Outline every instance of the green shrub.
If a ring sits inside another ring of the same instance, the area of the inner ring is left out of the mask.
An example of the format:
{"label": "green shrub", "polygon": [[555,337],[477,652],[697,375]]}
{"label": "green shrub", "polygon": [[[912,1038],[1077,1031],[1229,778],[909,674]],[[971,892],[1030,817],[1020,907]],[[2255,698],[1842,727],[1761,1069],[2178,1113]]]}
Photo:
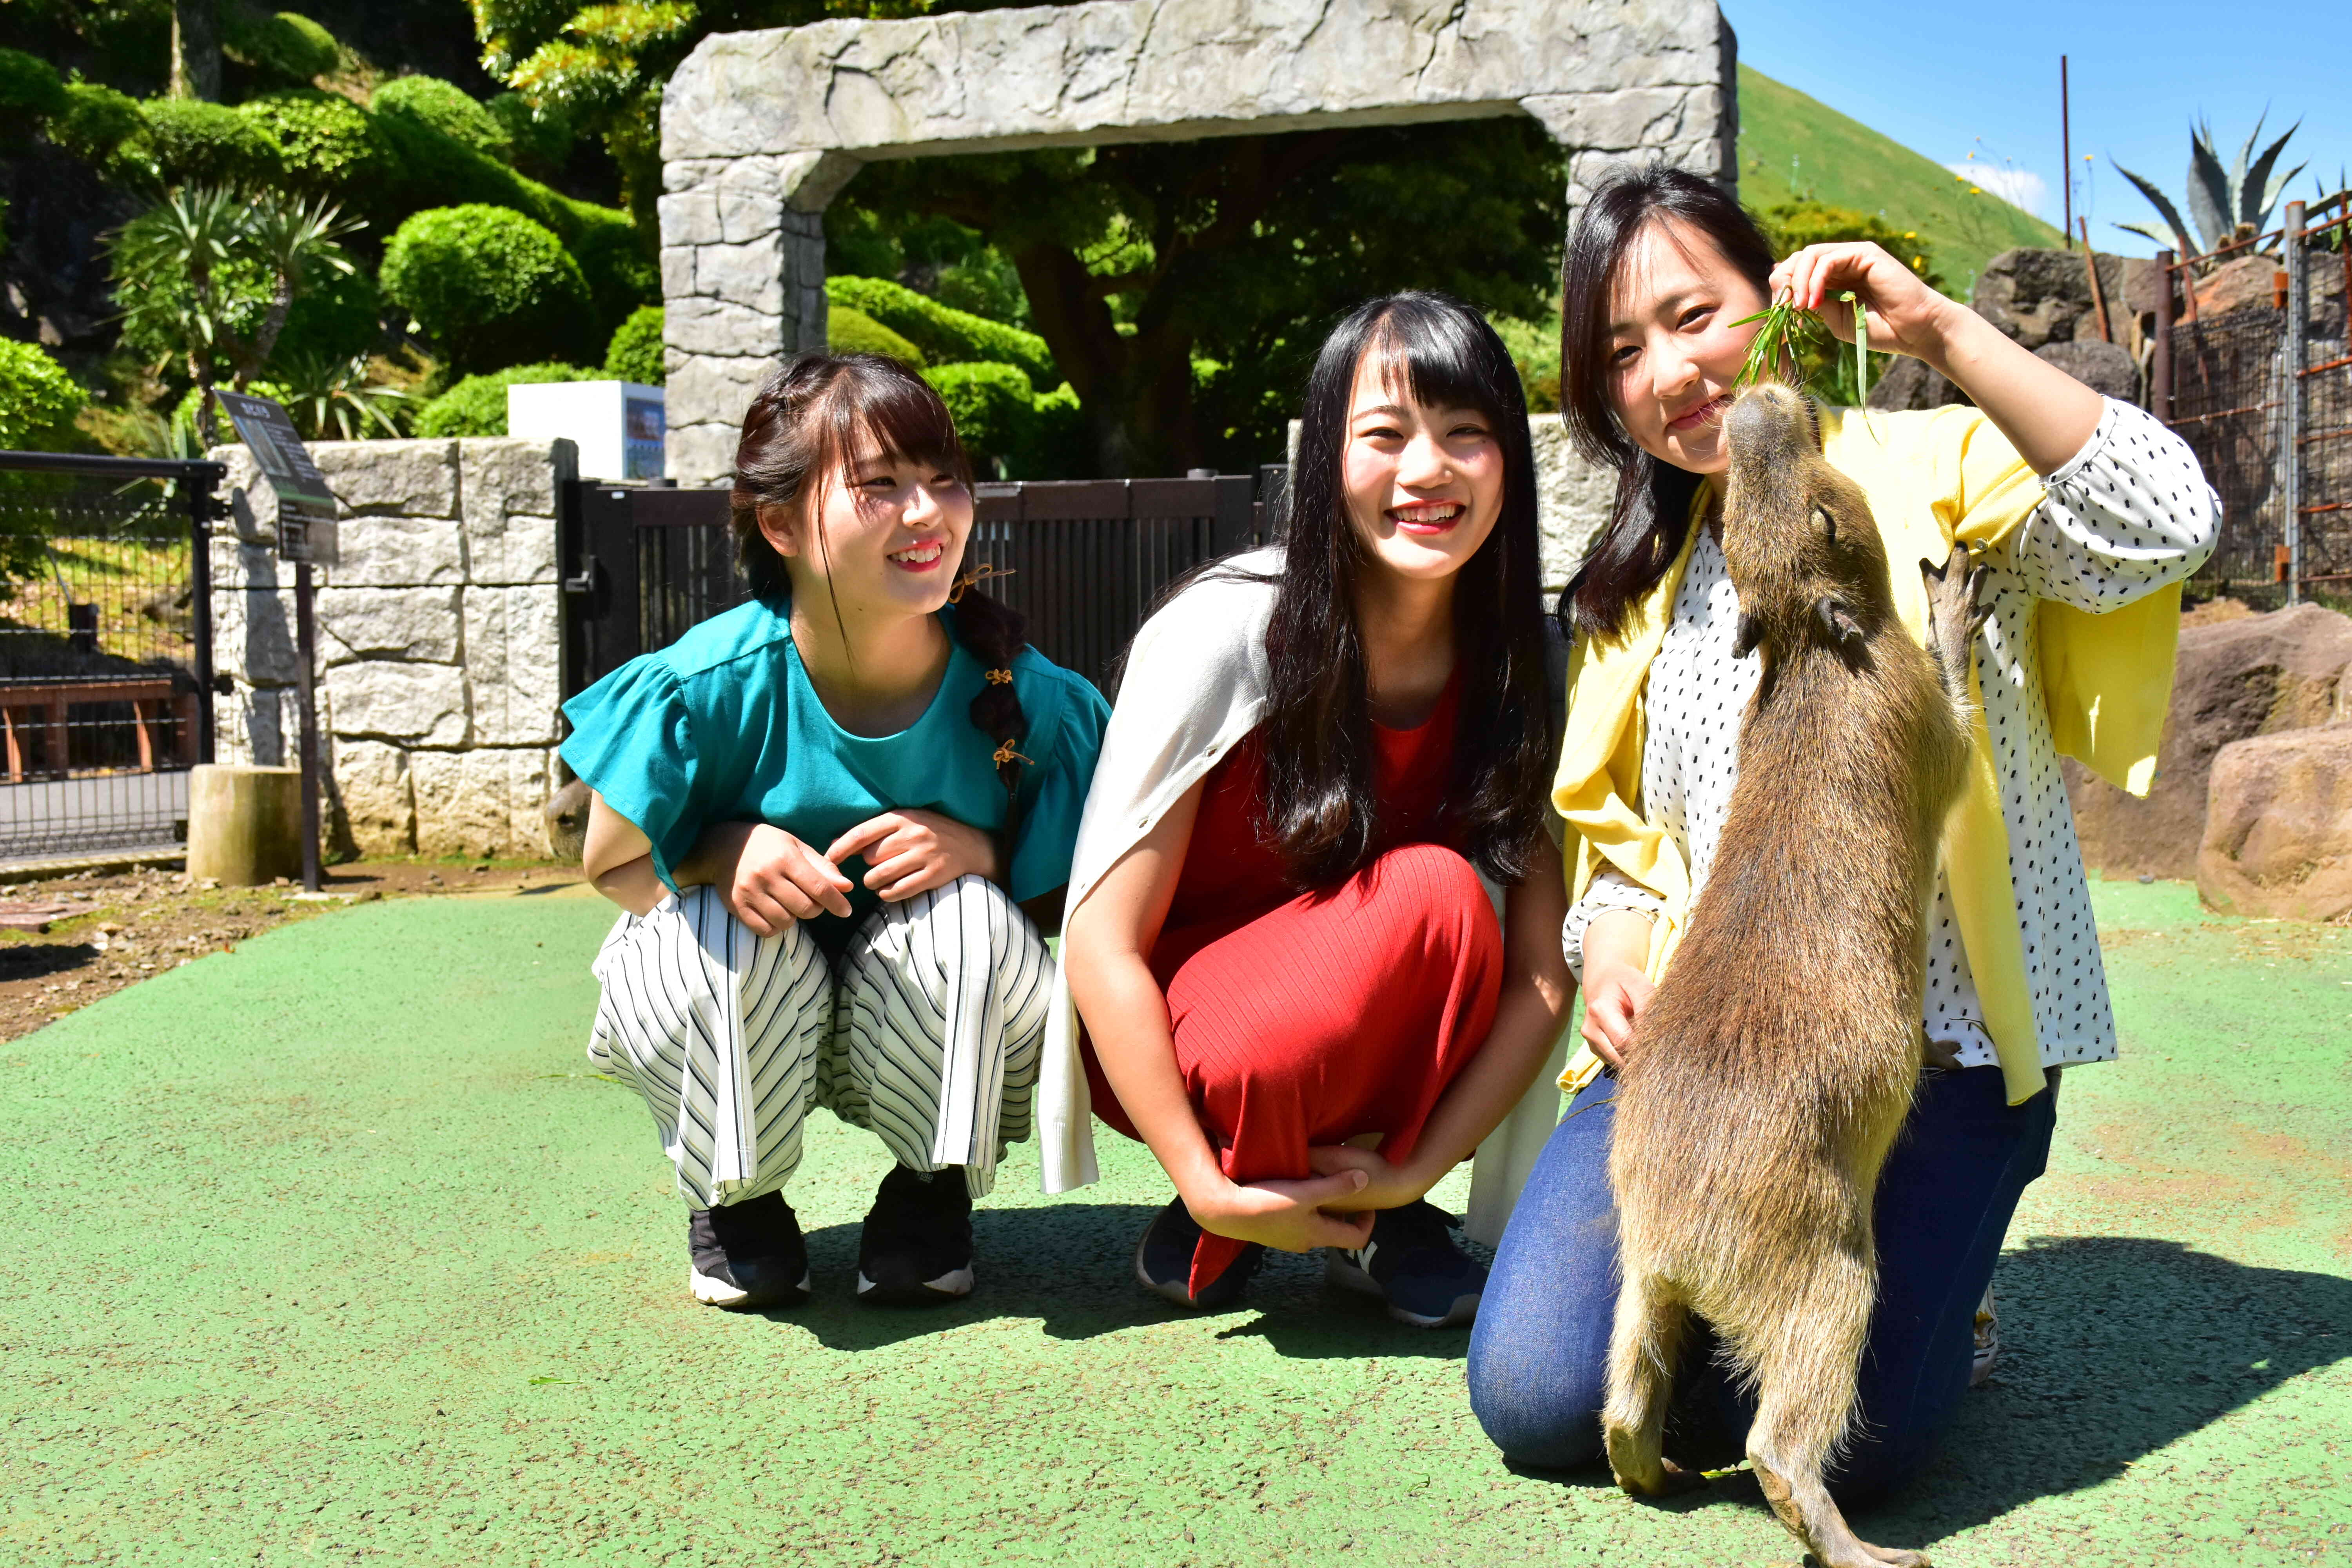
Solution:
{"label": "green shrub", "polygon": [[984,475],[991,471],[992,459],[1003,459],[1009,465],[1029,443],[1034,414],[1034,395],[1026,374],[1017,366],[993,362],[938,364],[924,372],[925,377],[940,393],[954,418],[959,436],[976,468]]}
{"label": "green shrub", "polygon": [[903,361],[920,370],[927,363],[926,355],[912,342],[854,307],[834,305],[828,310],[827,348],[836,353],[862,353],[887,355]]}
{"label": "green shrub", "polygon": [[586,281],[594,314],[594,337],[607,336],[637,308],[661,300],[658,266],[628,213],[559,197],[559,222],[548,226],[562,238]]}
{"label": "green shrub", "polygon": [[514,366],[493,374],[468,376],[425,405],[415,420],[415,435],[422,439],[471,437],[502,437],[507,435],[506,388],[510,385],[598,379],[598,372],[570,364],[552,363]]}
{"label": "green shrub", "polygon": [[394,167],[392,151],[367,112],[341,95],[311,89],[293,89],[261,95],[238,106],[236,112],[271,137],[279,149],[286,184],[308,194],[328,195],[366,210],[378,210]]}
{"label": "green shrub", "polygon": [[383,338],[383,303],[376,279],[357,267],[352,272],[318,275],[292,300],[272,357],[272,364],[284,356],[320,356],[341,361],[374,352]]}
{"label": "green shrub", "polygon": [[578,266],[549,229],[506,207],[476,204],[420,212],[403,222],[386,248],[379,282],[386,298],[406,308],[457,369],[479,370],[553,358],[578,359],[590,336],[589,289]]}
{"label": "green shrub", "polygon": [[74,82],[64,86],[64,109],[50,121],[47,131],[51,141],[66,151],[91,163],[103,164],[126,142],[138,135],[146,125],[136,100],[115,89],[96,83]]}
{"label": "green shrub", "polygon": [[310,18],[291,13],[280,13],[230,26],[224,39],[225,51],[274,79],[295,84],[307,84],[316,77],[332,72],[341,60],[341,47],[328,29]]}
{"label": "green shrub", "polygon": [[1036,388],[1048,388],[1062,380],[1044,340],[1036,334],[945,306],[894,281],[835,275],[825,279],[830,303],[857,310],[916,344],[932,361],[941,363],[997,362],[1019,366]]}
{"label": "green shrub", "polygon": [[0,48],[0,136],[13,140],[27,137],[67,107],[65,85],[53,67],[38,58],[15,49]]}
{"label": "green shrub", "polygon": [[667,382],[664,346],[665,310],[662,306],[646,305],[633,311],[612,336],[603,368],[605,376],[648,385],[663,385]]}
{"label": "green shrub", "polygon": [[85,393],[56,361],[36,345],[0,337],[0,448],[25,450],[52,450],[74,445],[74,419],[88,404]]}
{"label": "green shrub", "polygon": [[518,92],[499,93],[482,106],[506,132],[513,152],[513,162],[519,166],[542,175],[559,173],[566,163],[576,135],[570,119],[561,109],[551,106],[536,109]]}
{"label": "green shrub", "polygon": [[1073,388],[1065,381],[1050,392],[1036,395],[1025,437],[1008,461],[1009,476],[1018,479],[1067,479],[1095,472],[1088,434],[1080,402]]}
{"label": "green shrub", "polygon": [[123,144],[122,152],[166,184],[271,184],[281,176],[282,162],[276,141],[268,132],[226,106],[194,100],[154,99],[141,104],[143,130]]}
{"label": "green shrub", "polygon": [[514,138],[499,119],[451,82],[426,76],[409,76],[387,82],[375,89],[372,107],[377,117],[411,119],[450,139],[502,162],[512,159]]}

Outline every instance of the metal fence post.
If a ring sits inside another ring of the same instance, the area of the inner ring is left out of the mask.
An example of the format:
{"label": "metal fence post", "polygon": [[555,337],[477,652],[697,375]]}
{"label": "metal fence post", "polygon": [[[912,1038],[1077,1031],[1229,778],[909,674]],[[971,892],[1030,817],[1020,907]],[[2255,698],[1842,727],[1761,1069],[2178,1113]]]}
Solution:
{"label": "metal fence post", "polygon": [[2155,331],[2149,377],[2149,410],[2159,422],[2169,424],[2171,414],[2172,374],[2171,339],[2173,321],[2173,271],[2176,253],[2168,248],[2158,250],[2156,259],[2158,269]]}
{"label": "metal fence post", "polygon": [[226,465],[205,462],[192,466],[185,485],[190,516],[191,551],[190,577],[194,637],[192,669],[196,687],[197,726],[196,754],[198,763],[211,765],[215,760],[215,672],[212,646],[213,627],[209,549],[210,523],[227,510],[216,493],[226,474]]}
{"label": "metal fence post", "polygon": [[2283,527],[2287,560],[2286,604],[2291,606],[2299,603],[2303,570],[2301,532],[2302,490],[2303,382],[2306,308],[2306,285],[2304,262],[2305,207],[2299,200],[2286,205],[2282,247],[2288,276],[2285,326],[2281,349],[2284,374],[2278,448],[2281,469],[2279,484],[2284,508]]}

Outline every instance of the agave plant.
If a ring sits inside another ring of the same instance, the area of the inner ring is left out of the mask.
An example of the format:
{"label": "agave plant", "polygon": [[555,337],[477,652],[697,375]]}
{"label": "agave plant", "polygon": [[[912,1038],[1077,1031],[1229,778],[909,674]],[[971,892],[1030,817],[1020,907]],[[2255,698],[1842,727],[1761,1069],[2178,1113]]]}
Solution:
{"label": "agave plant", "polygon": [[367,354],[341,358],[310,350],[280,354],[272,366],[272,379],[277,382],[292,422],[309,439],[357,440],[375,435],[397,438],[402,433],[396,418],[408,395],[374,376]]}
{"label": "agave plant", "polygon": [[2143,224],[2118,224],[2115,226],[2147,237],[2185,258],[2210,253],[2231,242],[2257,236],[2268,223],[2284,187],[2305,164],[2274,175],[2272,171],[2300,121],[2255,156],[2265,112],[2238,155],[2233,167],[2224,170],[2210,125],[2200,121],[2194,127],[2188,182],[2189,207],[2203,242],[2202,251],[2191,239],[2178,207],[2153,182],[2115,163],[2114,167],[2154,205],[2172,231],[2168,235]]}

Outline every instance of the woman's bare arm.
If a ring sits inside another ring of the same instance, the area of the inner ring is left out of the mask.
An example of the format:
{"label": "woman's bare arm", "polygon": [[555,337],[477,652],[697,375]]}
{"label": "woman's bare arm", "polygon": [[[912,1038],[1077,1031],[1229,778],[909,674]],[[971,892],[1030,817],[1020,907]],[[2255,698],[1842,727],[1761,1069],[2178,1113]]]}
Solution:
{"label": "woman's bare arm", "polygon": [[650,841],[635,826],[608,806],[600,795],[592,793],[589,821],[586,829],[583,864],[591,883],[600,894],[635,915],[645,916],[668,895],[652,864]]}
{"label": "woman's bare arm", "polygon": [[1212,1233],[1298,1252],[1318,1246],[1361,1247],[1369,1233],[1369,1218],[1347,1219],[1320,1211],[1319,1204],[1349,1202],[1366,1183],[1360,1173],[1240,1185],[1227,1179],[1191,1104],[1176,1059],[1165,998],[1148,963],[1175,892],[1203,788],[1196,784],[1066,916],[1062,959],[1076,1005],[1103,1069],[1128,1116],[1169,1174],[1196,1221]]}

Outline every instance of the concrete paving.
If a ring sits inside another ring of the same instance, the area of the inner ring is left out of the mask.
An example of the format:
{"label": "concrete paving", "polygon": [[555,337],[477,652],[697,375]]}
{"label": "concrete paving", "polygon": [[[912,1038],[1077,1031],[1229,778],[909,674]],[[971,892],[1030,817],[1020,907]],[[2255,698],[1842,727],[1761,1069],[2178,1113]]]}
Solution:
{"label": "concrete paving", "polygon": [[[681,1214],[635,1097],[590,1075],[579,1050],[594,994],[584,966],[608,915],[593,897],[527,895],[377,903],[280,931],[156,978],[1,1047],[0,1184],[0,1563],[532,1563],[1795,1564],[1799,1554],[1744,1477],[1663,1506],[1622,1498],[1602,1477],[1513,1475],[1482,1439],[1461,1388],[1465,1334],[1412,1332],[1323,1292],[1311,1260],[1280,1259],[1241,1311],[1181,1318],[1144,1299],[1127,1273],[1134,1236],[1167,1190],[1147,1154],[1106,1134],[1104,1183],[1069,1198],[1038,1196],[1034,1152],[1018,1152],[980,1223],[982,1289],[962,1308],[909,1315],[850,1304],[857,1222],[887,1160],[872,1139],[817,1117],[795,1202],[812,1233],[819,1300],[794,1312],[728,1316],[685,1299]],[[2127,1059],[2070,1074],[2051,1175],[2028,1195],[1998,1277],[2009,1352],[1929,1475],[1860,1524],[1872,1540],[1929,1549],[1941,1565],[2352,1563],[2352,930],[2207,919],[2181,886],[2097,888]]]}

